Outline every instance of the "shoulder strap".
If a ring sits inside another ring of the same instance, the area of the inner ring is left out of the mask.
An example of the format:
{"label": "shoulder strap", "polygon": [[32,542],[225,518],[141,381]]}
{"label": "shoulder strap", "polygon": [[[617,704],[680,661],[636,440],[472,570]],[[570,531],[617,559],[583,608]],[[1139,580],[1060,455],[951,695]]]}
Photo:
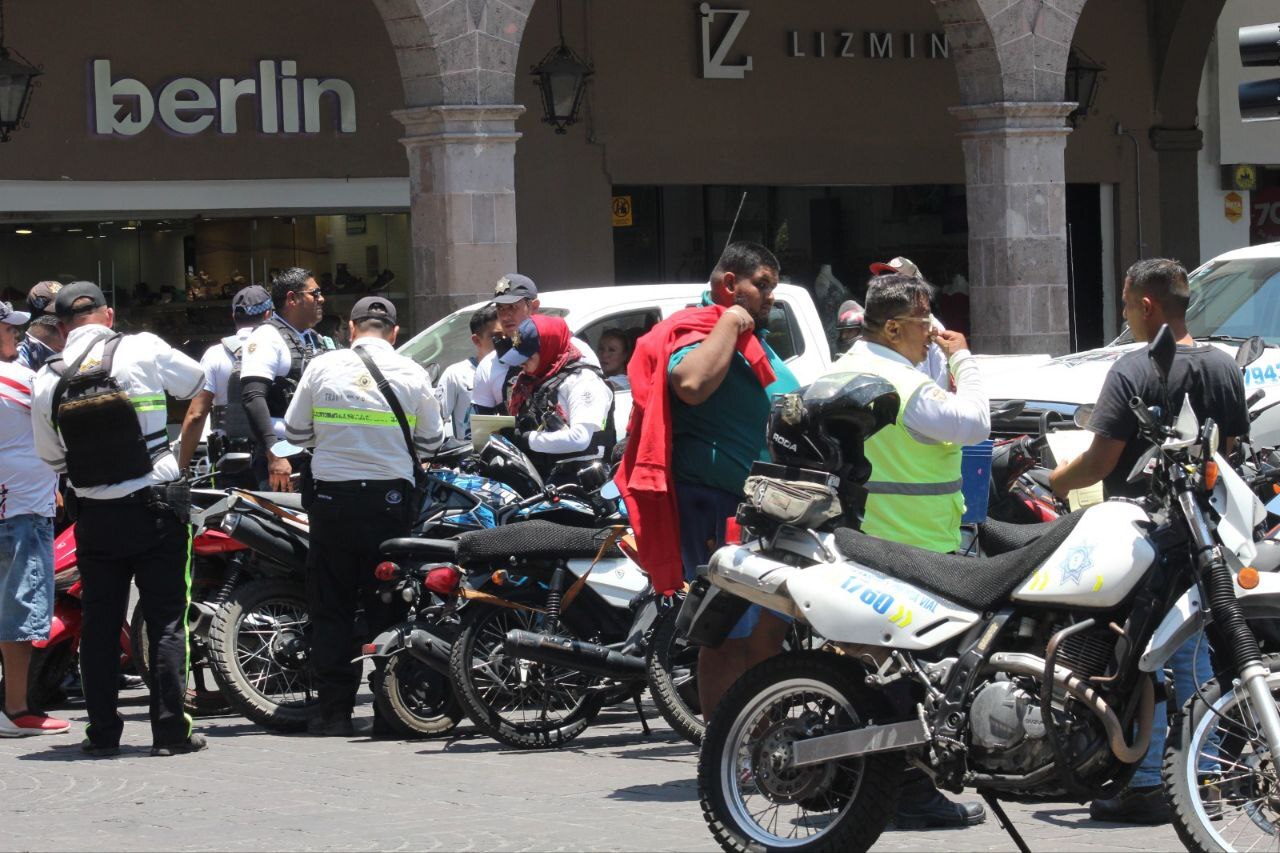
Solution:
{"label": "shoulder strap", "polygon": [[353,347],[352,349],[365,365],[400,426],[409,454],[416,469],[420,463],[413,441],[411,431],[405,414],[389,383],[369,355],[365,352],[363,347]]}
{"label": "shoulder strap", "polygon": [[[59,376],[59,380],[55,387],[51,403],[51,423],[56,433],[58,428],[60,402],[65,393],[69,380],[77,374],[81,365],[92,351],[92,341],[82,354],[69,366],[65,366],[65,361],[60,353],[56,358],[57,365],[53,365],[54,358],[50,362],[50,369]],[[116,348],[123,337],[122,333],[117,333],[107,340],[102,363],[104,372],[110,377],[110,369]]]}

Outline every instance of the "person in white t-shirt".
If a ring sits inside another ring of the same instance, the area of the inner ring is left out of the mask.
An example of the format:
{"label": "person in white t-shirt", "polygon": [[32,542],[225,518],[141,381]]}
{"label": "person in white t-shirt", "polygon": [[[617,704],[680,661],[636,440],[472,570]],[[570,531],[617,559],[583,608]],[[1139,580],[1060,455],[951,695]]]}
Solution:
{"label": "person in white t-shirt", "polygon": [[31,414],[31,397],[34,372],[17,361],[20,329],[30,318],[29,313],[14,311],[8,303],[0,302],[0,655],[5,669],[3,711],[0,715],[0,738],[68,732],[69,724],[28,708],[27,685],[33,641],[49,638],[54,597],[53,517],[55,513],[57,476],[38,456],[34,444]]}
{"label": "person in white t-shirt", "polygon": [[452,364],[443,371],[436,385],[435,391],[445,423],[445,434],[460,440],[470,439],[470,417],[472,409],[472,396],[477,366],[494,349],[493,336],[503,334],[495,305],[491,303],[474,312],[470,320],[471,340],[476,350],[476,355]]}
{"label": "person in white t-shirt", "polygon": [[[537,312],[540,304],[536,284],[529,277],[516,273],[509,273],[500,278],[495,286],[493,301],[497,307],[498,318],[504,335],[512,339],[521,323]],[[509,388],[519,372],[497,362],[496,353],[490,353],[477,364],[472,395],[473,411],[480,414],[505,414]],[[581,339],[573,336],[571,343],[585,362],[598,367],[600,362],[593,350]]]}

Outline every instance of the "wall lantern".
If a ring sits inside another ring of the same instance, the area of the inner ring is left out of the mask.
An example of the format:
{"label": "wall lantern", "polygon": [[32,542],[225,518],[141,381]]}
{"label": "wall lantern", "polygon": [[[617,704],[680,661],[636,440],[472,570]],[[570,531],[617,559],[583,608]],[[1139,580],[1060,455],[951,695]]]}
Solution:
{"label": "wall lantern", "polygon": [[1100,73],[1106,69],[1093,61],[1081,51],[1072,48],[1069,53],[1065,74],[1065,101],[1077,103],[1077,107],[1068,114],[1067,119],[1073,128],[1092,110],[1097,93],[1097,86]]}
{"label": "wall lantern", "polygon": [[557,134],[565,134],[567,125],[576,124],[588,81],[594,70],[565,44],[561,0],[557,0],[557,15],[559,30],[559,44],[554,48],[531,70],[541,95],[543,106],[543,121],[552,125]]}
{"label": "wall lantern", "polygon": [[10,133],[19,127],[24,120],[34,86],[35,78],[42,73],[38,68],[30,64],[15,50],[8,50],[4,44],[4,19],[3,0],[0,0],[0,143],[9,141]]}

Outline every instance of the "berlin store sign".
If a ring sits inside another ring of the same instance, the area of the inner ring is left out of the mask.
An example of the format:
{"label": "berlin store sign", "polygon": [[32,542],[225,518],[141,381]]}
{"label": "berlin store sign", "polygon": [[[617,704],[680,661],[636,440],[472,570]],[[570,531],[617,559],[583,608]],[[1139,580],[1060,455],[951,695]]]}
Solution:
{"label": "berlin store sign", "polygon": [[[813,31],[789,30],[786,34],[786,56],[796,58],[804,57],[849,59],[861,57],[876,60],[903,58],[948,59],[950,45],[944,33],[896,33],[884,31],[820,30]],[[701,77],[708,79],[743,79],[753,68],[753,56],[733,53],[735,46],[747,25],[751,12],[745,9],[714,8],[704,2],[697,7],[700,24],[701,54]]]}
{"label": "berlin store sign", "polygon": [[93,130],[100,135],[129,137],[142,133],[156,120],[174,134],[190,136],[202,133],[216,125],[221,134],[236,134],[240,130],[236,107],[244,97],[254,101],[258,130],[264,134],[318,134],[321,129],[321,107],[326,95],[333,101],[338,132],[345,134],[356,133],[356,97],[351,83],[337,78],[298,78],[297,61],[268,59],[257,62],[257,75],[245,78],[223,77],[208,83],[190,76],[170,80],[156,91],[139,79],[114,75],[111,59],[94,60],[91,80]]}

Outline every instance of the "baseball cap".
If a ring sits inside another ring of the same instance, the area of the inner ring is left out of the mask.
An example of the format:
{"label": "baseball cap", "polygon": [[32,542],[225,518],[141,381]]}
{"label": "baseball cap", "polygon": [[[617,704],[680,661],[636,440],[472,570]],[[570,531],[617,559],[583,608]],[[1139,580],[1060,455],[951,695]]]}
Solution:
{"label": "baseball cap", "polygon": [[358,300],[353,307],[350,316],[350,321],[356,323],[375,318],[387,320],[394,325],[397,324],[397,313],[394,305],[387,297],[377,296],[367,296]]}
{"label": "baseball cap", "polygon": [[527,318],[521,323],[512,339],[512,346],[499,359],[501,364],[511,367],[518,367],[540,351],[540,337],[537,327],[531,318]]}
{"label": "baseball cap", "polygon": [[[62,287],[57,293],[54,303],[55,312],[60,319],[68,319],[77,314],[85,313],[106,306],[107,302],[103,293],[96,284],[86,281],[76,281]],[[74,302],[88,297],[92,302],[77,307],[73,310]]]}
{"label": "baseball cap", "polygon": [[538,294],[536,284],[529,277],[516,273],[507,273],[495,285],[493,301],[498,304],[513,304],[523,299],[536,299]]}
{"label": "baseball cap", "polygon": [[31,315],[27,312],[15,311],[10,303],[0,301],[0,322],[18,326],[25,325],[30,319]]}
{"label": "baseball cap", "polygon": [[922,279],[923,277],[919,269],[915,263],[907,258],[898,256],[885,263],[876,262],[869,265],[869,269],[874,275],[893,274],[900,274]]}
{"label": "baseball cap", "polygon": [[258,316],[272,309],[273,305],[271,295],[263,286],[251,285],[240,289],[234,296],[232,302],[232,313],[242,313],[249,316]]}
{"label": "baseball cap", "polygon": [[56,295],[61,289],[63,285],[57,281],[41,281],[31,288],[27,297],[27,301],[32,313],[37,314],[53,314]]}

